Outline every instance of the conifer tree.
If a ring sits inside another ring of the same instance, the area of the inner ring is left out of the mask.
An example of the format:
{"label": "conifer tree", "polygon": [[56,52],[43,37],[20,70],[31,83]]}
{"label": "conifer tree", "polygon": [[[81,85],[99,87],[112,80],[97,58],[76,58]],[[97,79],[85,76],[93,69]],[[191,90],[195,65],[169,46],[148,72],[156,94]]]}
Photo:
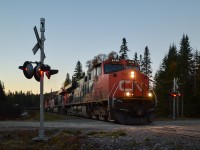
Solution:
{"label": "conifer tree", "polygon": [[152,69],[151,65],[152,61],[151,63],[150,53],[147,45],[145,48],[143,59],[141,63],[142,64],[141,67],[142,67],[141,70],[143,73],[149,77],[152,77]]}
{"label": "conifer tree", "polygon": [[120,55],[119,58],[122,59],[128,59],[128,57],[127,52],[130,51],[127,46],[127,43],[125,38],[122,39],[122,44],[120,48],[120,52],[119,50]]}
{"label": "conifer tree", "polygon": [[141,69],[142,67],[142,56],[141,54],[138,62],[138,63],[140,66]]}
{"label": "conifer tree", "polygon": [[182,81],[186,81],[191,77],[192,73],[192,48],[191,50],[189,39],[187,35],[183,35],[183,36],[180,43],[180,48],[178,56],[178,71],[179,77],[181,80]]}
{"label": "conifer tree", "polygon": [[77,81],[83,78],[85,74],[82,69],[82,65],[80,61],[78,61],[76,65],[75,69],[74,73],[75,72],[73,76],[73,82],[74,80]]}
{"label": "conifer tree", "polygon": [[199,74],[198,76],[199,72],[200,60],[199,61],[200,55],[199,57],[199,52],[197,50],[194,52],[193,59],[193,65],[192,70],[194,81],[193,79],[194,84],[193,89],[194,87],[194,95],[197,96],[197,89],[198,85],[195,83],[200,83],[198,82],[198,78]]}
{"label": "conifer tree", "polygon": [[63,87],[65,87],[71,83],[71,81],[69,73],[67,73],[66,76],[66,78],[64,82]]}
{"label": "conifer tree", "polygon": [[137,52],[135,52],[134,57],[134,59],[132,59],[136,62],[138,62],[138,59]]}
{"label": "conifer tree", "polygon": [[168,54],[166,55],[165,56],[159,69],[156,73],[154,78],[155,82],[155,90],[157,94],[157,96],[159,100],[158,111],[159,109],[159,114],[165,115],[165,116],[169,115],[172,108],[172,102],[168,95],[172,90],[173,84],[173,79],[174,77],[178,78],[178,84],[177,82],[178,90],[182,95],[179,99],[179,106],[181,106],[183,101],[183,114],[184,116],[188,116],[199,117],[200,115],[200,108],[199,110],[200,104],[200,90],[199,85],[200,81],[197,74],[198,74],[200,63],[199,52],[196,52],[193,57],[192,49],[190,45],[189,39],[187,35],[183,35],[183,36],[180,43],[180,50],[177,52],[176,46],[174,44],[170,46]]}
{"label": "conifer tree", "polygon": [[6,97],[4,89],[5,89],[4,86],[3,82],[0,81],[0,100],[1,102],[6,100]]}
{"label": "conifer tree", "polygon": [[170,45],[168,54],[167,55],[167,59],[165,63],[166,63],[166,69],[165,67],[166,77],[168,78],[167,80],[172,83],[169,84],[171,84],[173,83],[173,79],[176,78],[177,78],[177,55],[178,57],[177,53],[177,49],[175,45],[176,44],[171,44],[173,45]]}
{"label": "conifer tree", "polygon": [[180,48],[178,56],[178,61],[177,66],[179,85],[179,90],[184,97],[184,112],[185,116],[189,116],[192,114],[191,109],[194,109],[194,105],[193,104],[197,102],[194,102],[195,98],[192,98],[193,94],[194,94],[193,87],[194,86],[193,77],[194,77],[193,72],[192,50],[192,49],[190,46],[190,44],[189,39],[187,35],[183,35],[183,36],[180,42]]}

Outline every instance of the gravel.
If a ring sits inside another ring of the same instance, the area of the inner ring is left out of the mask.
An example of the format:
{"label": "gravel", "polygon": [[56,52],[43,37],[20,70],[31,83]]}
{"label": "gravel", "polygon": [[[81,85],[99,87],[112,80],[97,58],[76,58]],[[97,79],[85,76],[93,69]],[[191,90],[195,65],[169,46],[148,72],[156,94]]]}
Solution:
{"label": "gravel", "polygon": [[[75,119],[61,121],[51,122],[45,122],[45,130],[72,130],[76,130],[74,131],[80,130],[81,143],[80,144],[81,150],[200,150],[200,138],[195,138],[183,136],[176,134],[171,134],[161,131],[168,129],[174,129],[178,131],[179,128],[190,130],[194,130],[198,133],[200,133],[200,120],[194,120],[160,121],[156,121],[154,124],[145,126],[133,126],[121,125],[109,122],[103,122],[94,120],[84,119],[79,119],[75,118]],[[19,122],[8,121],[4,122],[0,122],[0,130],[15,130],[16,128],[21,129],[35,129],[39,127],[39,122]],[[159,132],[154,132],[153,128],[154,129],[158,128],[162,128]],[[2,138],[0,135],[0,139]]]}
{"label": "gravel", "polygon": [[165,135],[158,133],[154,133],[149,130],[137,130],[139,131],[128,132],[130,131],[125,131],[126,135],[118,136],[113,136],[101,134],[96,134],[87,136],[82,142],[81,150],[132,150],[199,150],[200,148],[200,140],[198,139],[194,139],[185,137],[181,137],[172,135]]}

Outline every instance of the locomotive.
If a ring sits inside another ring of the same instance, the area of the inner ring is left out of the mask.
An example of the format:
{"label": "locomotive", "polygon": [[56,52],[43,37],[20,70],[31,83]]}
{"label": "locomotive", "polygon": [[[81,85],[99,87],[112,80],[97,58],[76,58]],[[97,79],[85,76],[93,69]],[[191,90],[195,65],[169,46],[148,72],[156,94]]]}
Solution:
{"label": "locomotive", "polygon": [[[83,115],[95,119],[109,121],[113,120],[121,124],[148,124],[153,122],[157,103],[156,96],[152,89],[150,89],[150,83],[149,77],[144,74],[140,71],[140,67],[138,63],[134,60],[122,59],[116,59],[110,58],[94,65],[81,80],[73,82],[57,93],[56,98],[55,96],[45,102],[45,106],[46,110],[50,110],[55,111],[62,113],[68,114]],[[53,107],[52,103],[56,104]]]}

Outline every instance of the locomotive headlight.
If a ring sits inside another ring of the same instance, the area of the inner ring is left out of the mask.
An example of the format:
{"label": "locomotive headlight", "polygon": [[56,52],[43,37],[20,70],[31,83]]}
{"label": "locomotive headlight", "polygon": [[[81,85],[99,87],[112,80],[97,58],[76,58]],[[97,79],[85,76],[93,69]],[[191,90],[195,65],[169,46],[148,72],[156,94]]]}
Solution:
{"label": "locomotive headlight", "polygon": [[126,92],[126,96],[128,97],[132,94],[130,92]]}
{"label": "locomotive headlight", "polygon": [[135,76],[135,75],[134,71],[131,71],[131,78],[134,78]]}
{"label": "locomotive headlight", "polygon": [[151,92],[149,92],[148,95],[148,97],[152,97],[153,96]]}

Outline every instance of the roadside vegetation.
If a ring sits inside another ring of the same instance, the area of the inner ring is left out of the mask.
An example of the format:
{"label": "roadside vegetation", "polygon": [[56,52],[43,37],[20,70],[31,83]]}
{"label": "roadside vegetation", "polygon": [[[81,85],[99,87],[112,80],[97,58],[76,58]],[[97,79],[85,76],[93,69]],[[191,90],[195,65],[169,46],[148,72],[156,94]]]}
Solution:
{"label": "roadside vegetation", "polygon": [[66,150],[64,149],[72,150],[76,150],[81,149],[81,144],[86,140],[87,140],[88,136],[93,136],[103,138],[109,137],[113,138],[117,138],[121,136],[126,136],[126,133],[122,131],[108,132],[91,132],[86,134],[79,130],[75,131],[67,130],[60,130],[54,129],[56,130],[49,130],[45,131],[45,135],[48,137],[46,141],[34,141],[33,138],[37,136],[38,136],[38,130],[16,130],[0,131],[0,149],[10,150],[14,149],[23,150],[27,149],[32,150],[40,149],[45,150],[55,150],[59,149]]}

